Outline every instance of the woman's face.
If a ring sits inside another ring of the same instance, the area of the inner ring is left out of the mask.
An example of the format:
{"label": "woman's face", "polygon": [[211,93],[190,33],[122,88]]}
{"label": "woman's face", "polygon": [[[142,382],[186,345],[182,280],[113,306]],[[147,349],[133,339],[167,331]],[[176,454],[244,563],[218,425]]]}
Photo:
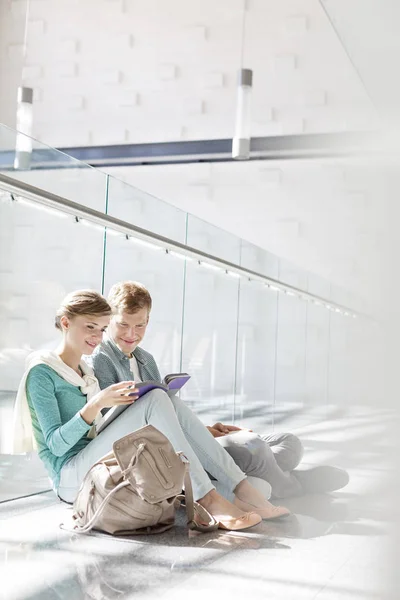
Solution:
{"label": "woman's face", "polygon": [[86,355],[91,355],[96,347],[102,342],[103,334],[106,330],[110,320],[110,316],[77,315],[71,318],[63,316],[60,321],[63,328],[65,341],[69,347],[78,353]]}

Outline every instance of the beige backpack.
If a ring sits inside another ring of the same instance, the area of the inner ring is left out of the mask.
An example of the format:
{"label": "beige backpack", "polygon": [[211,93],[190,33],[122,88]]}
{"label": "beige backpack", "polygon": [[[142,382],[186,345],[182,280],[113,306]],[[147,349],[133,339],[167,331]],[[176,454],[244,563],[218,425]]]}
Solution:
{"label": "beige backpack", "polygon": [[[113,445],[113,450],[92,466],[85,477],[73,506],[74,531],[85,533],[95,529],[115,535],[130,535],[160,533],[172,527],[175,520],[175,513],[182,499],[181,492],[185,488],[185,502],[189,528],[201,531],[213,531],[219,526],[213,517],[193,499],[192,489],[187,460],[180,452],[176,453],[168,439],[152,425],[148,425],[116,441]],[[194,520],[195,511],[198,521]]]}

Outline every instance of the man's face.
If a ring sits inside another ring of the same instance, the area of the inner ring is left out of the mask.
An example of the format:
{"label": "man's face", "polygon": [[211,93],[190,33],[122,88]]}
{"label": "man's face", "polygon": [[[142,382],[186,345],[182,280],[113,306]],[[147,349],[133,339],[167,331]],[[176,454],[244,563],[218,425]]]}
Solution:
{"label": "man's face", "polygon": [[120,349],[127,355],[131,354],[144,337],[149,318],[149,312],[147,308],[144,308],[132,314],[125,312],[118,313],[112,316],[108,330],[111,337]]}

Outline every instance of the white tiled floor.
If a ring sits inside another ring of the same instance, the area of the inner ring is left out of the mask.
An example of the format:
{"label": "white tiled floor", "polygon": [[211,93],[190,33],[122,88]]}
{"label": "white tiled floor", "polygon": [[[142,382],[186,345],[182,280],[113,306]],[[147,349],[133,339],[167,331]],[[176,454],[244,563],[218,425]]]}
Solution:
{"label": "white tiled floor", "polygon": [[[352,415],[306,426],[300,431],[307,450],[306,461],[317,464],[323,459],[350,469],[351,481],[346,488],[333,494],[306,496],[285,501],[295,514],[289,519],[280,523],[263,523],[248,531],[199,534],[185,530],[183,513],[179,513],[175,529],[160,535],[127,540],[118,540],[99,535],[77,536],[59,528],[59,523],[71,513],[50,494],[0,505],[0,550],[2,558],[1,590],[0,597],[6,600],[72,600],[128,598],[162,598],[166,600],[189,598],[295,600],[299,599],[336,600],[387,599],[382,587],[392,575],[387,553],[390,531],[392,527],[390,472],[387,451],[387,414],[353,410]],[[400,589],[391,596],[394,600],[400,599]]]}

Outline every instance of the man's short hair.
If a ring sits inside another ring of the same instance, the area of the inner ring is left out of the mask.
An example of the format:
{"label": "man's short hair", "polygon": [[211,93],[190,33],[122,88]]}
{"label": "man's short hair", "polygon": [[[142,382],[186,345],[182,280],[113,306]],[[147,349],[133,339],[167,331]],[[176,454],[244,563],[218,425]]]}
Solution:
{"label": "man's short hair", "polygon": [[133,314],[146,307],[150,313],[152,305],[152,299],[147,289],[141,283],[133,281],[124,281],[113,285],[108,296],[108,302],[111,307],[114,314],[120,312],[126,312],[129,314]]}

